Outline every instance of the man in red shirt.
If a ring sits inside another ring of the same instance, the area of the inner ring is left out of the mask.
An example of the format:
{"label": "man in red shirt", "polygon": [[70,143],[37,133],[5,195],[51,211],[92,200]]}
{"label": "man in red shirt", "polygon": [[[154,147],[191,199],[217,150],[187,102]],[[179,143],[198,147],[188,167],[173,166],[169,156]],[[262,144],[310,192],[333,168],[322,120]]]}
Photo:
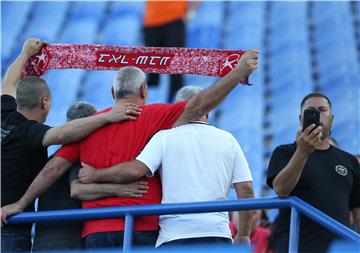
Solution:
{"label": "man in red shirt", "polygon": [[[77,143],[62,148],[51,161],[50,160],[20,200],[2,209],[2,220],[6,221],[7,216],[22,211],[34,199],[46,189],[75,162],[82,161],[96,168],[104,168],[134,159],[150,139],[157,131],[184,124],[209,112],[221,102],[237,85],[241,80],[245,80],[257,67],[258,57],[258,50],[248,50],[240,59],[237,66],[227,75],[213,85],[203,90],[187,102],[182,102],[175,104],[158,104],[146,105],[147,95],[147,85],[144,73],[136,67],[126,67],[119,70],[114,78],[113,87],[113,95],[118,106],[124,103],[130,103],[139,105],[142,111],[135,121],[127,121],[120,124],[111,124],[100,129],[87,138]],[[121,245],[124,226],[124,218],[110,219],[86,221],[81,235],[86,239],[86,247],[90,248],[99,247],[112,247]],[[83,208],[136,205],[143,204],[158,204],[161,200],[161,185],[158,177],[148,178],[141,179],[148,182],[149,188],[148,193],[141,197],[133,198],[108,197],[93,201],[83,201]],[[134,245],[154,245],[157,238],[158,222],[158,217],[137,217],[135,221]],[[99,113],[104,113],[112,108],[109,108]]]}

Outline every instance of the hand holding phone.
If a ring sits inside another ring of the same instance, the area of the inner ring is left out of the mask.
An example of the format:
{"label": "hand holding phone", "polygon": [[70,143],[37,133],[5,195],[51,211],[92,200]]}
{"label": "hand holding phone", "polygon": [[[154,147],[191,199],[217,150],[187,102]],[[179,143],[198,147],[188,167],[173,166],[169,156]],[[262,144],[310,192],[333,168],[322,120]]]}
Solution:
{"label": "hand holding phone", "polygon": [[313,108],[307,108],[309,109],[305,109],[304,114],[303,122],[303,126],[302,131],[303,131],[312,124],[315,124],[315,127],[312,129],[316,129],[320,124],[320,113],[317,109]]}

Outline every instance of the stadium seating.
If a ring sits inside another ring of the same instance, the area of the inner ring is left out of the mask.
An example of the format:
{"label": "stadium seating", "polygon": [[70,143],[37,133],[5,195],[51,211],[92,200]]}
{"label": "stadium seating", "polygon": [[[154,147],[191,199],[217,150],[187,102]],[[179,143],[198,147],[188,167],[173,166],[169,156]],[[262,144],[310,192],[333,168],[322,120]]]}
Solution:
{"label": "stadium seating", "polygon": [[140,1],[118,1],[110,2],[110,12],[112,16],[121,16],[132,15],[136,16],[141,22],[143,15],[143,10],[145,3],[145,1],[144,1],[138,0]]}
{"label": "stadium seating", "polygon": [[32,2],[1,2],[1,16],[6,18],[1,19],[2,26],[1,37],[1,51],[2,59],[5,59],[11,56],[13,48],[17,46],[15,42],[17,38],[20,34],[26,22],[32,7]]}
{"label": "stadium seating", "polygon": [[72,2],[73,6],[71,6],[71,11],[72,19],[79,19],[88,18],[96,20],[100,20],[104,14],[109,3],[110,2],[102,1],[94,1],[96,2],[88,1],[80,1],[78,2]]}
{"label": "stadium seating", "polygon": [[47,41],[57,41],[57,36],[61,27],[65,21],[66,14],[69,8],[70,4],[69,2],[34,2],[33,13],[41,13],[41,15],[33,15],[31,20],[26,27],[25,32],[20,35],[22,41],[29,37],[37,37]]}
{"label": "stadium seating", "polygon": [[116,17],[108,19],[103,30],[99,40],[101,44],[117,45],[130,46],[138,46],[143,44],[140,38],[141,23],[137,17],[133,15],[123,15],[125,16]]}

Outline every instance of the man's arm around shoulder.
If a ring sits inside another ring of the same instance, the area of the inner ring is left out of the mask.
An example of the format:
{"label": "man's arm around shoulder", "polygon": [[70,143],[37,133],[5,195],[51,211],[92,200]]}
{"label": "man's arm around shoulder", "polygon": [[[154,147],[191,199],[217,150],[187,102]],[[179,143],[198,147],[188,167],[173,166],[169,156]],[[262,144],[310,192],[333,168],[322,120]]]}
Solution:
{"label": "man's arm around shoulder", "polygon": [[43,139],[43,146],[46,147],[50,145],[59,144],[63,145],[78,141],[84,138],[90,134],[94,131],[106,124],[117,122],[125,120],[136,120],[136,116],[138,116],[141,112],[141,108],[140,108],[134,104],[129,103],[121,105],[116,105],[108,112],[84,118],[73,120],[61,126],[52,128],[48,130]]}
{"label": "man's arm around shoulder", "polygon": [[83,183],[128,183],[139,179],[149,172],[148,168],[143,162],[136,160],[126,162],[115,165],[109,168],[101,169],[96,169],[89,165],[82,162],[83,167],[79,170],[79,181]]}

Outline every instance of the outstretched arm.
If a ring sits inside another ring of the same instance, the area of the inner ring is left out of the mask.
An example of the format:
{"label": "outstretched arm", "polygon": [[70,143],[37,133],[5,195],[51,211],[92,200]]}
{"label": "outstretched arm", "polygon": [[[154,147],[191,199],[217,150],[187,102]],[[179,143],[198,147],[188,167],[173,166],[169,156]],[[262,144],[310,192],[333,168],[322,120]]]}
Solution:
{"label": "outstretched arm", "polygon": [[74,180],[71,184],[70,189],[71,197],[79,199],[83,201],[88,201],[95,200],[107,197],[141,197],[147,193],[148,187],[147,182],[142,181],[138,181],[128,184],[123,184],[101,183],[92,183],[86,184],[82,183],[78,180]]}
{"label": "outstretched arm", "polygon": [[21,212],[29,205],[39,196],[45,191],[59,178],[69,169],[72,163],[63,158],[59,157],[54,157],[49,161],[37,176],[29,187],[25,194],[21,198],[21,199],[13,204],[7,205],[1,208],[1,217],[2,223],[7,223],[7,217],[16,213]]}
{"label": "outstretched arm", "polygon": [[137,105],[129,103],[126,104],[116,105],[108,112],[84,118],[74,120],[67,123],[63,125],[58,127],[52,128],[48,130],[43,139],[43,146],[47,147],[47,146],[55,144],[67,144],[78,141],[84,138],[97,129],[101,127],[106,124],[126,120],[136,120],[136,116],[140,115],[141,109]]}
{"label": "outstretched arm", "polygon": [[238,63],[236,67],[224,77],[215,84],[203,90],[189,100],[183,112],[175,123],[174,126],[185,124],[192,120],[196,120],[200,117],[208,113],[223,101],[226,96],[238,85],[240,81],[244,80],[257,68],[258,60],[258,54],[259,54],[257,50],[248,50],[243,54]]}
{"label": "outstretched arm", "polygon": [[145,164],[136,160],[126,162],[124,163],[118,164],[106,169],[96,169],[82,162],[83,167],[79,172],[79,181],[83,183],[105,182],[112,183],[128,183],[139,179],[149,172],[149,170]]}
{"label": "outstretched arm", "polygon": [[16,59],[10,66],[5,75],[2,85],[2,90],[1,94],[4,95],[6,94],[16,98],[16,89],[19,82],[21,78],[21,75],[26,63],[30,58],[38,53],[45,44],[45,43],[38,39],[34,38],[30,38],[25,41],[22,50],[20,54]]}
{"label": "outstretched arm", "polygon": [[161,150],[163,137],[162,131],[161,131],[154,135],[135,160],[118,164],[111,167],[110,168],[96,169],[82,162],[83,168],[79,172],[79,178],[80,182],[85,183],[103,182],[120,183],[126,183],[131,182],[140,178],[148,174],[149,176],[153,175],[156,170],[160,167],[162,160],[162,154]]}

